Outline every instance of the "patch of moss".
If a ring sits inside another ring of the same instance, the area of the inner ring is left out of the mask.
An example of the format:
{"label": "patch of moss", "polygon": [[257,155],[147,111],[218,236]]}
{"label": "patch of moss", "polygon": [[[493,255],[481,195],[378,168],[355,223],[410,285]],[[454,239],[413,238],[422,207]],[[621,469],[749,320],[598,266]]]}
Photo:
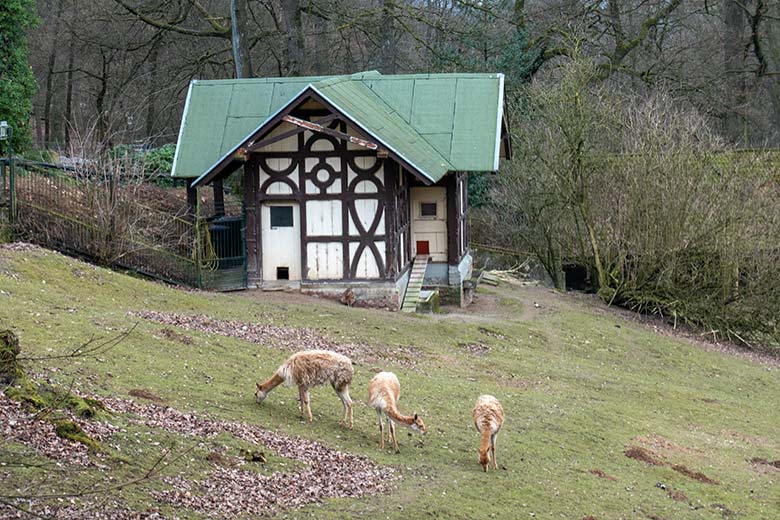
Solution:
{"label": "patch of moss", "polygon": [[17,377],[20,370],[17,357],[20,352],[19,340],[15,333],[10,330],[0,331],[0,384],[4,384],[8,385],[13,384]]}
{"label": "patch of moss", "polygon": [[93,418],[100,412],[105,410],[105,406],[99,400],[88,398],[83,398],[56,387],[47,385],[41,387],[38,393],[42,398],[51,408],[62,409],[62,408],[71,410],[79,417],[88,419]]}
{"label": "patch of moss", "polygon": [[54,421],[55,431],[58,437],[81,443],[91,449],[98,451],[102,450],[99,443],[87,435],[78,424],[72,421],[64,419]]}

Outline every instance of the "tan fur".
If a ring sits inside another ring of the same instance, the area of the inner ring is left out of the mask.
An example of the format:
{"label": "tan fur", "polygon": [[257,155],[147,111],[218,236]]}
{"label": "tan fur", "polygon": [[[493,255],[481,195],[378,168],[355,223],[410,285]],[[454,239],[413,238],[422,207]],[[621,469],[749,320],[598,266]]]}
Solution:
{"label": "tan fur", "polygon": [[269,379],[261,384],[257,384],[256,401],[261,404],[271,390],[283,383],[287,386],[298,386],[301,414],[306,416],[310,423],[312,419],[309,391],[313,387],[330,383],[343,403],[343,409],[342,423],[345,424],[349,417],[349,427],[353,428],[353,417],[352,402],[348,392],[354,373],[352,363],[348,357],[334,352],[322,350],[310,350],[295,353],[286,360]]}
{"label": "tan fur", "polygon": [[491,457],[489,452],[492,452],[493,466],[497,470],[496,452],[495,454],[497,435],[503,425],[504,417],[504,411],[499,401],[494,397],[490,395],[482,395],[477,399],[476,404],[472,412],[475,427],[481,436],[479,452],[479,462],[482,466],[484,471],[487,472]]}
{"label": "tan fur", "polygon": [[344,304],[350,307],[354,305],[357,299],[354,290],[351,288],[347,288],[342,295],[340,300],[342,304]]}
{"label": "tan fur", "polygon": [[422,419],[416,414],[409,416],[402,415],[397,408],[397,402],[400,397],[400,384],[395,374],[388,372],[380,372],[373,377],[369,384],[368,395],[368,404],[376,410],[379,422],[380,436],[380,448],[384,448],[385,439],[384,435],[383,412],[387,419],[388,425],[388,441],[392,440],[395,451],[399,451],[395,430],[394,423],[406,425],[419,432],[426,433],[427,429]]}

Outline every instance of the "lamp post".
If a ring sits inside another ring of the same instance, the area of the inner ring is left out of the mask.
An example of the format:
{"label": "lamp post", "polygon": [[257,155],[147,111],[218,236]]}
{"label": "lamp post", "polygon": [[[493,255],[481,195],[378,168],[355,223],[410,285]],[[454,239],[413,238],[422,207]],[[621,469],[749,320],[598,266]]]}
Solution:
{"label": "lamp post", "polygon": [[0,141],[8,141],[7,150],[9,169],[9,221],[12,226],[15,222],[16,214],[15,180],[15,169],[12,144],[13,128],[9,125],[7,121],[0,121]]}

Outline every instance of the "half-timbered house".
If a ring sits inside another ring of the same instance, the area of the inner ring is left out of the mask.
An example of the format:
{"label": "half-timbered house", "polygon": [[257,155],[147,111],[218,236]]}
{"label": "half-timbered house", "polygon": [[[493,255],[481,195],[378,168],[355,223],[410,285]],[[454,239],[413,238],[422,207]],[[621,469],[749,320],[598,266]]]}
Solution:
{"label": "half-timbered house", "polygon": [[243,182],[248,285],[261,288],[292,288],[338,296],[350,289],[358,303],[414,308],[421,287],[439,290],[443,301],[465,303],[464,282],[471,277],[472,259],[469,251],[467,219],[467,172],[497,171],[500,158],[509,155],[509,139],[503,112],[503,74],[382,75],[374,71],[345,76],[193,81],[187,97],[172,176],[192,179],[191,188],[217,183],[241,168]]}

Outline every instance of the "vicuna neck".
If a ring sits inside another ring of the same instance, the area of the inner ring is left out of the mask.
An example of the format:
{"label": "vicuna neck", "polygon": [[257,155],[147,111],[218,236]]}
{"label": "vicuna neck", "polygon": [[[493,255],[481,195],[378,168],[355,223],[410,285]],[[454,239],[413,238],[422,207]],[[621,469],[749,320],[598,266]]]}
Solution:
{"label": "vicuna neck", "polygon": [[272,376],[260,385],[260,391],[267,392],[280,385],[284,380],[278,373],[274,373]]}
{"label": "vicuna neck", "polygon": [[491,429],[488,427],[483,426],[481,430],[480,451],[481,455],[487,453],[490,445]]}
{"label": "vicuna neck", "polygon": [[410,426],[414,423],[414,417],[402,415],[397,409],[394,404],[388,404],[385,411],[390,418],[396,422]]}

